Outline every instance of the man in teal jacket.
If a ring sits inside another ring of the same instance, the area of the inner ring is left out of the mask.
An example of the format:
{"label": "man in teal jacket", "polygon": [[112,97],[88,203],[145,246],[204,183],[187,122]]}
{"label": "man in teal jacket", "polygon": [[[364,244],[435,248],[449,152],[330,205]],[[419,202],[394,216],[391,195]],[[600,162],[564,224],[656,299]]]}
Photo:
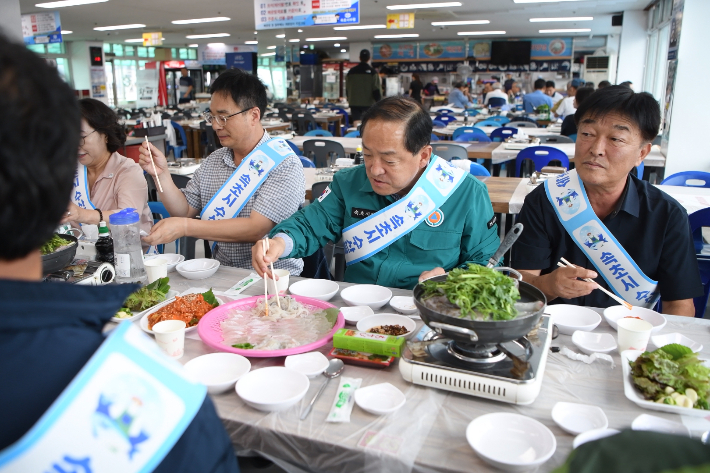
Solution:
{"label": "man in teal jacket", "polygon": [[[482,182],[467,173],[457,180],[458,185],[438,208],[420,212],[419,207],[426,208],[426,201],[410,196],[412,205],[399,212],[403,217],[380,214],[372,220],[383,220],[386,228],[379,226],[380,234],[366,231],[367,218],[385,208],[391,209],[417,185],[422,185],[424,172],[428,176],[439,170],[442,184],[448,177],[449,165],[437,166],[438,162],[432,163],[432,148],[429,143],[432,129],[431,119],[416,101],[400,97],[389,97],[378,102],[363,116],[362,131],[364,165],[337,172],[332,183],[317,200],[272,229],[269,252],[265,255],[259,242],[252,249],[252,265],[260,275],[268,271],[268,263],[282,257],[301,257],[310,255],[330,241],[336,242],[346,233],[346,259],[351,256],[345,274],[345,281],[411,289],[418,281],[469,263],[485,264],[499,245],[495,218],[486,187]],[[360,224],[373,242],[367,251],[362,249],[363,241],[357,238],[348,238],[347,228]],[[396,240],[382,248],[381,243],[390,230],[399,235]],[[405,234],[398,226],[408,218],[417,225]],[[347,253],[362,250],[358,259]]]}

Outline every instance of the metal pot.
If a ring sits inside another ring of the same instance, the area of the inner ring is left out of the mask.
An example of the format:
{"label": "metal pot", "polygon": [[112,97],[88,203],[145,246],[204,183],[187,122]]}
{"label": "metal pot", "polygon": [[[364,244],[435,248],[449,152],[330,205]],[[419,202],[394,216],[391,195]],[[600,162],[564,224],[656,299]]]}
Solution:
{"label": "metal pot", "polygon": [[71,263],[75,256],[78,246],[78,240],[75,236],[67,234],[56,234],[60,237],[69,241],[74,242],[74,244],[70,246],[46,255],[42,255],[42,270],[44,275],[46,275],[62,269]]}
{"label": "metal pot", "polygon": [[[423,286],[419,284],[413,289],[413,296],[415,304],[419,310],[424,323],[441,334],[458,342],[466,344],[497,344],[519,339],[525,336],[536,326],[546,306],[546,298],[540,290],[528,283],[518,280],[518,289],[521,296],[520,303],[527,303],[542,302],[542,307],[531,314],[505,321],[478,321],[467,318],[459,318],[439,313],[425,306],[421,299],[424,292]],[[428,279],[435,281],[445,281],[448,275],[443,275]]]}

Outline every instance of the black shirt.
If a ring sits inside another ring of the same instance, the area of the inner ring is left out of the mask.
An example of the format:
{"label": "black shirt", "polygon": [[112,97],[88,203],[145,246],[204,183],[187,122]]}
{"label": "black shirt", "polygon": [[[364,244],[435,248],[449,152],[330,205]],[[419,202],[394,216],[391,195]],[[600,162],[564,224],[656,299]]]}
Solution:
{"label": "black shirt", "polygon": [[419,81],[411,81],[409,87],[411,91],[411,98],[418,100],[421,100],[421,92],[423,88],[423,84]]}
{"label": "black shirt", "polygon": [[[658,283],[662,300],[668,301],[689,299],[702,295],[703,291],[686,211],[673,198],[646,182],[630,176],[620,204],[603,222],[643,272]],[[513,267],[517,269],[540,269],[543,275],[557,269],[557,262],[563,257],[575,265],[598,272],[564,229],[546,195],[544,185],[540,185],[526,197],[518,219],[525,227],[514,247]],[[565,303],[586,306],[605,308],[618,303],[601,291],[596,290],[587,296],[573,299],[556,299],[551,303]],[[601,275],[596,280],[600,285],[609,288]]]}
{"label": "black shirt", "polygon": [[577,128],[574,117],[574,114],[565,117],[561,126],[561,135],[565,136],[569,136],[573,134],[577,134]]}

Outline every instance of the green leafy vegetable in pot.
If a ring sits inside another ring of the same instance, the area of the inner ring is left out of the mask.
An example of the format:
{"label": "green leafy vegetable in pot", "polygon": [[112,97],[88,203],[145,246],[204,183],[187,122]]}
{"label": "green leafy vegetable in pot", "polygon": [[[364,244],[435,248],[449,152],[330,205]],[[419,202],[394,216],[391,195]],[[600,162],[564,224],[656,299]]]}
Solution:
{"label": "green leafy vegetable in pot", "polygon": [[132,311],[139,312],[146,310],[165,300],[167,294],[170,289],[168,282],[170,278],[166,277],[157,280],[133,293],[128,297],[124,303],[124,306]]}
{"label": "green leafy vegetable in pot", "polygon": [[40,248],[41,255],[46,255],[50,254],[54,252],[58,249],[63,246],[67,246],[74,243],[74,242],[63,238],[56,234],[54,234],[51,239],[43,244]]}

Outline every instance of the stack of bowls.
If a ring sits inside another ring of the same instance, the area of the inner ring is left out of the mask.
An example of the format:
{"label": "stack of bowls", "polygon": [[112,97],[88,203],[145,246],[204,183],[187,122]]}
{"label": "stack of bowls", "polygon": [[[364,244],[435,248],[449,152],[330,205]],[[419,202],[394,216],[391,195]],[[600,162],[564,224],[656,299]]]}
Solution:
{"label": "stack of bowls", "polygon": [[215,274],[220,265],[220,262],[216,260],[205,258],[198,259],[195,259],[183,262],[177,265],[176,269],[180,275],[188,279],[194,280],[207,278]]}

